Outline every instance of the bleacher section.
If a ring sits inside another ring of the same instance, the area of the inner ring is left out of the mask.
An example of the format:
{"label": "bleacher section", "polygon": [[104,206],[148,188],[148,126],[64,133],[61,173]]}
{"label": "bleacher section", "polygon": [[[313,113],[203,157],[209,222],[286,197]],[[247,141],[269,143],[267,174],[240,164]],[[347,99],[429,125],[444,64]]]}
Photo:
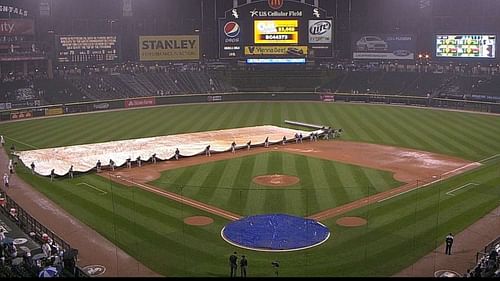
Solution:
{"label": "bleacher section", "polygon": [[479,101],[500,102],[500,75],[473,75],[465,73],[444,73],[412,71],[399,71],[380,69],[309,69],[305,67],[272,68],[268,67],[232,69],[228,67],[223,69],[201,70],[158,69],[154,70],[142,69],[130,69],[107,72],[91,71],[87,73],[80,72],[58,75],[55,79],[40,78],[32,82],[24,80],[4,81],[0,88],[0,103],[7,102],[12,104],[12,108],[19,108],[40,105],[140,97],[191,94],[242,92],[324,92],[395,95],[404,96],[428,96],[435,98],[465,99]]}
{"label": "bleacher section", "polygon": [[250,92],[257,91],[313,91],[322,87],[322,85],[329,81],[329,80],[334,73],[323,70],[312,70],[288,68],[289,69],[270,69],[260,68],[257,70],[227,70],[223,73],[227,80],[228,84],[232,85],[239,91],[246,91]]}

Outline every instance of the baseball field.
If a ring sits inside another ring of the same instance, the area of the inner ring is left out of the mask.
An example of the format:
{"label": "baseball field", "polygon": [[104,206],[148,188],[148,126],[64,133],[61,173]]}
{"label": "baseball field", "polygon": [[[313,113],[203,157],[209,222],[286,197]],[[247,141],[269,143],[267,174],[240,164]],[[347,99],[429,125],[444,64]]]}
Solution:
{"label": "baseball field", "polygon": [[[342,128],[341,138],[281,146],[215,154],[211,157],[198,156],[130,169],[118,169],[114,172],[90,173],[54,179],[34,175],[25,167],[18,168],[18,175],[63,208],[151,269],[165,276],[229,276],[228,256],[234,251],[246,255],[249,261],[248,276],[275,276],[271,261],[280,260],[279,276],[393,276],[439,246],[448,232],[458,233],[498,206],[500,202],[500,116],[471,113],[377,105],[300,102],[246,102],[202,105],[181,105],[67,116],[0,124],[0,131],[6,138],[6,150],[14,143],[18,151],[222,129],[267,125],[289,127],[283,120],[291,120]],[[281,213],[317,219],[329,228],[331,236],[324,244],[306,250],[277,253],[254,251],[235,247],[221,238],[221,229],[235,219],[251,215]],[[288,184],[264,184],[254,181],[257,176],[285,175],[299,180]],[[344,217],[361,219],[362,223],[355,225],[338,223]],[[396,149],[404,152],[402,159],[383,157]],[[437,162],[451,163],[459,168],[434,169]],[[193,216],[208,219],[203,223],[188,223]],[[414,165],[430,155],[434,160],[420,166]],[[182,198],[192,199],[195,204],[187,204]],[[449,172],[469,167],[455,174]]]}

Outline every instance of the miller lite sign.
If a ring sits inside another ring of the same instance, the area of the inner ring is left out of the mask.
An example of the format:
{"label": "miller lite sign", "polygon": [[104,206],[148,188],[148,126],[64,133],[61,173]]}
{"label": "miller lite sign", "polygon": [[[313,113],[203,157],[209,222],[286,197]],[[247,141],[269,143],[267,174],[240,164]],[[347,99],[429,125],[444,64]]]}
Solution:
{"label": "miller lite sign", "polygon": [[269,7],[275,10],[279,9],[283,6],[284,0],[268,0]]}
{"label": "miller lite sign", "polygon": [[332,22],[331,20],[309,20],[309,43],[312,44],[328,44],[332,43],[332,31],[333,27]]}

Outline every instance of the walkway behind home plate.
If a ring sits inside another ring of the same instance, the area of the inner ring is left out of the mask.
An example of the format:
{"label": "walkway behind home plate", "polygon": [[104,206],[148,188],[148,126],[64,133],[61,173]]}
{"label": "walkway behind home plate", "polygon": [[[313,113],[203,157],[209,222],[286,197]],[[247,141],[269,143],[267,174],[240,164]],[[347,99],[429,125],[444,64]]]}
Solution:
{"label": "walkway behind home plate", "polygon": [[[49,229],[79,251],[77,265],[82,268],[88,266],[97,265],[104,266],[107,270],[99,277],[162,277],[133,258],[95,231],[75,218],[51,201],[44,195],[39,192],[26,183],[15,174],[13,174],[7,194],[32,216]],[[9,158],[4,149],[0,150],[0,174],[6,173]]]}

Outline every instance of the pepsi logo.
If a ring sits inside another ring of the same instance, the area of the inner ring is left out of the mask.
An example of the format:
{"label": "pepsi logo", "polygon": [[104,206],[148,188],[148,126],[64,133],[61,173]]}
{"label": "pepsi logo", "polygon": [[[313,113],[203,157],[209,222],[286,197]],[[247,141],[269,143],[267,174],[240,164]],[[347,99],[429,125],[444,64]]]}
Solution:
{"label": "pepsi logo", "polygon": [[229,21],[231,22],[227,22],[224,27],[224,32],[226,36],[232,38],[237,37],[240,33],[240,28],[239,24],[233,21]]}

